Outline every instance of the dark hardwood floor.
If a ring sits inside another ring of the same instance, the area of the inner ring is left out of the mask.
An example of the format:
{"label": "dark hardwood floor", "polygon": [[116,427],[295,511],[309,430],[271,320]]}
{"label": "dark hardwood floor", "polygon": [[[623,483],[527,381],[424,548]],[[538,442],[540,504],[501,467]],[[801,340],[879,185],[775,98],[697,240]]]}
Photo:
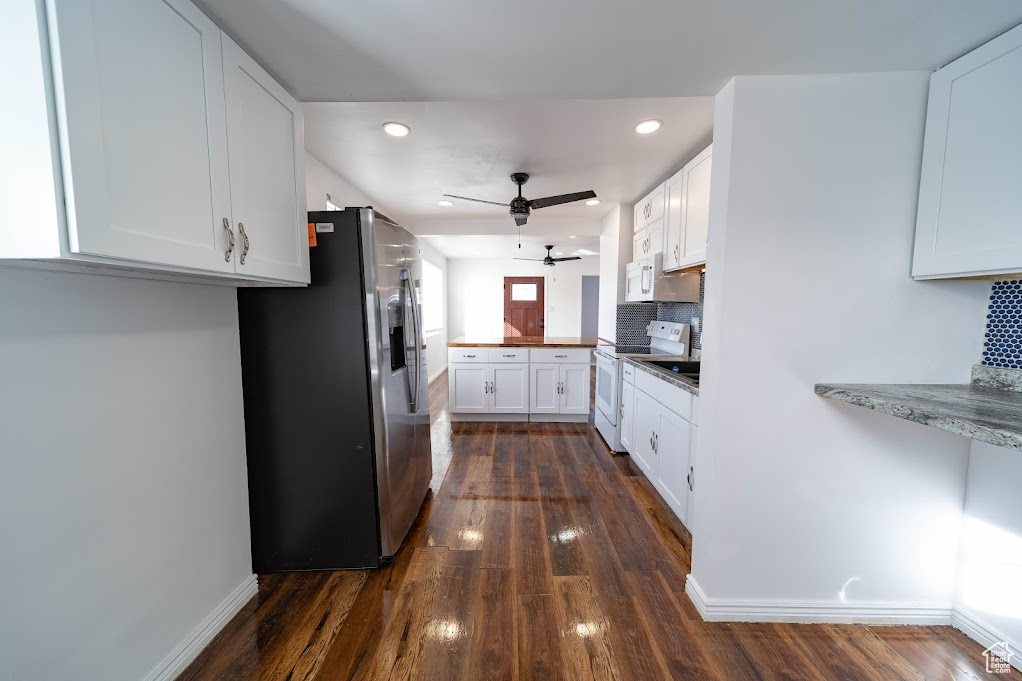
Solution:
{"label": "dark hardwood floor", "polygon": [[873,627],[848,625],[727,624],[702,622],[683,590],[690,563],[690,537],[627,456],[612,455],[593,428],[584,424],[450,423],[445,375],[432,385],[434,487],[394,564],[379,570],[259,575],[259,592],[186,671],[181,679],[443,679],[496,681],[502,679],[798,679],[986,679],[980,646],[950,627]]}

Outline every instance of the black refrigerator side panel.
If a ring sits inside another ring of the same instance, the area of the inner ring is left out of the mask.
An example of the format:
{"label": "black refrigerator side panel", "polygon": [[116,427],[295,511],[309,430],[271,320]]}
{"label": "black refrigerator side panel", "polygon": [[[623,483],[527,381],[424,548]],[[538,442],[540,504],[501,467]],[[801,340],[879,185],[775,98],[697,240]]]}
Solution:
{"label": "black refrigerator side panel", "polygon": [[239,289],[238,295],[248,468],[253,567],[256,572],[376,567],[381,557],[366,337],[365,300],[357,214],[348,211],[331,216],[336,222],[334,232],[318,234],[318,246],[310,248],[311,284],[306,288]]}

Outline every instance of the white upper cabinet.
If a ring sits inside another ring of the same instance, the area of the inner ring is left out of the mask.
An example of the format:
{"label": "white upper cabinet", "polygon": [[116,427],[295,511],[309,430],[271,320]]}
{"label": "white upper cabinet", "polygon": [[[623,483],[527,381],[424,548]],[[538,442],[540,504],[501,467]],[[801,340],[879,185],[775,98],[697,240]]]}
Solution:
{"label": "white upper cabinet", "polygon": [[695,266],[705,263],[706,259],[712,154],[711,144],[688,163],[666,183],[666,194],[664,258],[664,271]]}
{"label": "white upper cabinet", "polygon": [[1022,91],[1022,29],[1020,25],[941,69],[931,76],[924,145],[912,275],[919,279],[1022,273]]}
{"label": "white upper cabinet", "polygon": [[636,204],[635,211],[634,231],[638,232],[652,223],[663,218],[665,206],[665,184],[660,184]]}
{"label": "white upper cabinet", "polygon": [[63,159],[63,179],[67,202],[68,247],[71,252],[141,262],[233,273],[235,264],[224,258],[228,240],[222,222],[230,213],[220,29],[190,3],[177,0],[56,0],[52,3],[55,22],[53,74],[58,95],[57,113]]}
{"label": "white upper cabinet", "polygon": [[227,141],[230,164],[230,192],[237,251],[237,273],[276,279],[309,282],[308,252],[302,157],[303,121],[300,105],[228,37],[223,36],[223,63],[227,121]]}
{"label": "white upper cabinet", "polygon": [[712,160],[712,145],[710,145],[682,168],[683,182],[681,209],[682,222],[679,267],[689,267],[699,264],[705,263],[709,219],[710,183]]}
{"label": "white upper cabinet", "polygon": [[[49,60],[37,50],[23,49],[24,70],[45,85],[52,75],[53,104],[46,109],[59,142],[60,159],[52,161],[60,182],[50,180],[61,219],[41,221],[22,228],[47,231],[46,238],[27,239],[0,229],[0,259],[43,260],[50,266],[107,266],[147,276],[177,275],[191,279],[299,284],[309,282],[302,160],[303,132],[300,106],[188,0],[49,0],[47,18],[38,17],[34,28],[49,47]],[[0,177],[40,157],[29,149],[0,157]],[[36,92],[19,80],[17,94]]]}

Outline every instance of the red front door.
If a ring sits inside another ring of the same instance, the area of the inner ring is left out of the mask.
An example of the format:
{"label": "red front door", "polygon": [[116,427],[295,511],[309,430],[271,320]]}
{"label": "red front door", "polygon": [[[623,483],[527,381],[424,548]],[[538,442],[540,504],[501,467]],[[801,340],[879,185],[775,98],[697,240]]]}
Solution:
{"label": "red front door", "polygon": [[504,336],[509,337],[532,336],[545,336],[544,311],[544,277],[504,277]]}

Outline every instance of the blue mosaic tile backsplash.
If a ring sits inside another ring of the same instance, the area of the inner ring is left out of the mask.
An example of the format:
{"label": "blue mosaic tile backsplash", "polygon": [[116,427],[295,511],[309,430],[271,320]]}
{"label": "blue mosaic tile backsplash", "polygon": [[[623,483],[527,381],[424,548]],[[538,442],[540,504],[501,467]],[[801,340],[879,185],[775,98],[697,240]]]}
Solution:
{"label": "blue mosaic tile backsplash", "polygon": [[989,366],[1016,369],[1022,369],[1022,279],[1012,279],[993,283],[988,310],[982,364]]}

